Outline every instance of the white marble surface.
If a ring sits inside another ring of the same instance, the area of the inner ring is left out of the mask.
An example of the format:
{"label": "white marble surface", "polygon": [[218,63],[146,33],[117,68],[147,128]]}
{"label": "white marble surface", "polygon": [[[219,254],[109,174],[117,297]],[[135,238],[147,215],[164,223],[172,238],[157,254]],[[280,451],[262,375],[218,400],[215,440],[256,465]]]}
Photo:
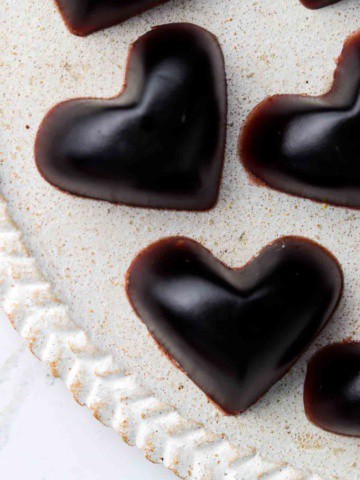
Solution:
{"label": "white marble surface", "polygon": [[115,479],[134,480],[171,480],[177,478],[162,466],[150,464],[138,449],[127,446],[113,430],[105,427],[94,419],[88,409],[78,406],[61,380],[53,378],[46,367],[31,354],[24,342],[12,328],[4,314],[0,312],[0,477],[7,480],[18,480],[24,478],[28,480],[55,480],[59,479],[74,480],[111,480]]}

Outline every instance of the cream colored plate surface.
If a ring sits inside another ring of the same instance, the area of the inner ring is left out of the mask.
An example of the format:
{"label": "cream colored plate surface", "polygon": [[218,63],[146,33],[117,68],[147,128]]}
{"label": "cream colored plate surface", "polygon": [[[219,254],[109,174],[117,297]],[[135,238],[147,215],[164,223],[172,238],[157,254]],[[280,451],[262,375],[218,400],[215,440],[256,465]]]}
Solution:
{"label": "cream colored plate surface", "polygon": [[[217,478],[255,478],[260,474],[279,480],[303,478],[299,470],[312,471],[326,478],[334,476],[350,480],[359,479],[359,440],[329,434],[308,423],[303,413],[302,390],[306,361],[320,345],[350,337],[359,339],[360,270],[360,212],[313,203],[250,184],[236,154],[237,137],[244,119],[252,107],[269,94],[291,92],[320,93],[329,88],[336,59],[348,34],[360,27],[360,3],[356,0],[345,0],[337,5],[317,12],[307,10],[296,0],[174,0],[112,29],[81,39],[68,34],[52,1],[14,0],[1,1],[2,141],[4,154],[0,168],[2,191],[8,202],[10,212],[23,234],[24,240],[42,273],[51,283],[53,292],[33,270],[33,262],[23,251],[16,232],[5,214],[0,239],[3,300],[16,328],[32,342],[34,351],[53,366],[54,372],[62,376],[82,402],[93,408],[106,424],[110,424],[147,452],[154,461],[163,461],[184,477],[198,479]],[[56,102],[76,96],[112,96],[121,89],[129,44],[153,26],[174,21],[187,21],[199,24],[217,35],[225,53],[229,92],[228,144],[219,204],[208,213],[169,212],[122,207],[66,195],[52,188],[40,177],[34,165],[33,144],[37,128],[46,111]],[[206,399],[205,395],[161,354],[128,304],[124,290],[124,275],[132,259],[141,248],[162,237],[177,234],[189,236],[201,242],[222,260],[239,267],[268,242],[279,236],[289,234],[309,236],[330,249],[340,259],[345,275],[345,294],[337,314],[315,343],[285,378],[272,388],[259,403],[239,417],[226,417]],[[273,462],[289,462],[295,468],[281,467]],[[194,426],[190,420],[201,422],[205,427]],[[57,309],[55,295],[63,303]]]}

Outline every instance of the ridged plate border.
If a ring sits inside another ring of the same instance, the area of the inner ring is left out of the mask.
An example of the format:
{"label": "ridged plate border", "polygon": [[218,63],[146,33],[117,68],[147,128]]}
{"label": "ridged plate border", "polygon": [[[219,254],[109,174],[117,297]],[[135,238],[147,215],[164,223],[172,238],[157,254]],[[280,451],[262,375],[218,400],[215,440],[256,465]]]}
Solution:
{"label": "ridged plate border", "polygon": [[203,426],[180,416],[174,408],[159,401],[153,394],[139,385],[135,376],[115,364],[111,356],[98,350],[89,340],[86,333],[75,325],[70,318],[67,306],[61,303],[52,292],[51,286],[44,278],[22,240],[21,233],[8,214],[6,201],[1,195],[0,200],[0,304],[17,332],[26,340],[33,354],[48,365],[52,374],[62,379],[80,405],[86,405],[98,420],[120,434],[125,442],[141,449],[149,460],[156,463],[162,463],[181,478],[199,480],[324,480],[317,475],[295,469],[291,465],[269,461],[261,456],[255,449],[247,446],[240,448],[233,446],[225,437],[212,435]]}

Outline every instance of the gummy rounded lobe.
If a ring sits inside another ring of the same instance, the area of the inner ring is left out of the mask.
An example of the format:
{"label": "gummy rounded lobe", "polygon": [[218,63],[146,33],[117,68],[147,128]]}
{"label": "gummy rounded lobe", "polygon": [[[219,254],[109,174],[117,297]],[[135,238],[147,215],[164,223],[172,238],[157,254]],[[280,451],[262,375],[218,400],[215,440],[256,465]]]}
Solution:
{"label": "gummy rounded lobe", "polygon": [[246,169],[255,180],[279,191],[336,205],[360,209],[360,43],[360,34],[356,33],[346,42],[336,70],[333,87],[328,94],[318,97],[311,97],[303,95],[279,95],[270,97],[255,108],[246,121],[240,140],[240,157]]}
{"label": "gummy rounded lobe", "polygon": [[313,9],[318,9],[335,4],[340,2],[342,0],[300,0],[303,5],[308,8]]}
{"label": "gummy rounded lobe", "polygon": [[282,238],[269,245],[242,269],[231,269],[220,262],[211,253],[198,243],[186,238],[175,237],[162,240],[147,248],[135,259],[128,272],[127,287],[128,296],[136,312],[160,346],[177,365],[216,403],[227,413],[235,414],[243,411],[256,402],[278,380],[282,377],[326,323],[336,307],[342,291],[342,272],[336,260],[320,246],[308,240],[292,237]]}
{"label": "gummy rounded lobe", "polygon": [[185,210],[208,210],[216,203],[223,164],[226,128],[226,83],[222,52],[216,38],[204,29],[190,24],[172,24],[158,27],[139,38],[130,51],[126,79],[126,86],[120,95],[111,99],[75,99],[58,105],[46,116],[38,132],[35,151],[36,162],[40,173],[48,182],[64,191],[78,195],[111,202],[143,207]]}
{"label": "gummy rounded lobe", "polygon": [[151,8],[166,2],[168,0],[56,0],[57,4],[65,22],[71,32],[76,35],[81,36],[85,36],[93,32],[113,26],[122,22]]}
{"label": "gummy rounded lobe", "polygon": [[344,435],[360,437],[360,343],[338,343],[323,348],[312,357],[308,365],[304,389],[304,399],[306,415],[310,421],[319,427],[331,432]]}

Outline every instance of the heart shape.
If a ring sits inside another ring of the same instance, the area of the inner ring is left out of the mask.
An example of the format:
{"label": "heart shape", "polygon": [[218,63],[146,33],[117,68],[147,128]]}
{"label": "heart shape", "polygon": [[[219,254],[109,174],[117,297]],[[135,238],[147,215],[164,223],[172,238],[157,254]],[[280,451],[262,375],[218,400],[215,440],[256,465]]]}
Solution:
{"label": "heart shape", "polygon": [[277,190],[291,194],[341,206],[360,208],[360,32],[349,38],[345,44],[335,73],[333,87],[327,94],[319,97],[311,97],[303,95],[277,95],[267,99],[255,108],[246,121],[240,141],[240,156],[245,167],[255,179]]}
{"label": "heart shape", "polygon": [[336,3],[338,3],[342,0],[300,0],[303,5],[308,8],[313,9],[318,9],[335,4]]}
{"label": "heart shape", "polygon": [[112,99],[76,99],[59,104],[48,113],[41,125],[36,139],[35,154],[38,170],[47,181],[62,190],[81,196],[134,206],[186,210],[207,210],[213,207],[217,200],[224,155],[226,127],[226,84],[223,57],[219,44],[214,36],[202,28],[189,24],[172,24],[155,28],[136,41],[129,54],[126,83],[122,94]]}
{"label": "heart shape", "polygon": [[321,428],[334,433],[360,437],[360,343],[338,343],[323,348],[312,357],[309,363],[304,388],[304,397],[305,409],[308,419]]}
{"label": "heart shape", "polygon": [[282,238],[265,247],[258,255],[241,269],[232,269],[217,260],[211,253],[198,243],[186,238],[174,237],[161,240],[142,251],[132,264],[127,274],[127,293],[133,308],[163,350],[207,395],[227,413],[235,414],[243,411],[253,404],[278,380],[282,377],[324,326],[336,308],[342,291],[342,271],[336,259],[322,247],[308,240],[295,237]]}
{"label": "heart shape", "polygon": [[166,2],[168,0],[55,0],[62,16],[67,26],[72,33],[79,36],[85,36],[93,32],[113,26],[122,22],[151,8]]}

